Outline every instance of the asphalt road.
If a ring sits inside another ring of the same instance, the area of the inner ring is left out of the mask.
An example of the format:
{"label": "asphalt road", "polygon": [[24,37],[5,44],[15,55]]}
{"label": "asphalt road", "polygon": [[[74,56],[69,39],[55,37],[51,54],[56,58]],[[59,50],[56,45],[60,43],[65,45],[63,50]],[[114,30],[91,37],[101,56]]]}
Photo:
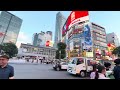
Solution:
{"label": "asphalt road", "polygon": [[9,64],[12,65],[14,67],[15,71],[15,79],[88,79],[86,78],[82,78],[78,76],[75,76],[70,74],[66,71],[55,71],[52,66],[51,64]]}

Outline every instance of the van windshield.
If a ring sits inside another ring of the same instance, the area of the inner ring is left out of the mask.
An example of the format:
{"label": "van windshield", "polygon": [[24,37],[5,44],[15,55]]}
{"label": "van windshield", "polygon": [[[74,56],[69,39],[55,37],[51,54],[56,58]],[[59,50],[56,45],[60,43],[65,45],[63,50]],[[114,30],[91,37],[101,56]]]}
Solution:
{"label": "van windshield", "polygon": [[77,66],[79,64],[83,64],[84,63],[84,59],[82,58],[78,58],[77,61]]}
{"label": "van windshield", "polygon": [[78,64],[76,65],[84,63],[84,59],[82,58],[74,58],[70,60],[69,63],[70,64]]}

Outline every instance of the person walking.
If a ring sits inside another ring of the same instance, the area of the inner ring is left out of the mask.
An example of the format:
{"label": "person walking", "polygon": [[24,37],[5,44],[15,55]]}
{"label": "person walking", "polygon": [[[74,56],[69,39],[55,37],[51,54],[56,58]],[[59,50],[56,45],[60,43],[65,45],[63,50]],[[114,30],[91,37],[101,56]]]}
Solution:
{"label": "person walking", "polygon": [[14,79],[14,67],[13,67],[9,65],[8,66],[9,57],[7,55],[4,55],[0,56],[0,79]]}
{"label": "person walking", "polygon": [[105,78],[106,70],[105,66],[101,65],[98,65],[97,68],[95,75],[95,79],[111,79],[106,77]]}
{"label": "person walking", "polygon": [[93,70],[90,75],[90,79],[95,79],[95,74],[97,70],[97,64],[94,64],[93,66]]}
{"label": "person walking", "polygon": [[116,59],[114,62],[116,65],[113,70],[113,74],[115,78],[116,79],[120,79],[120,59]]}
{"label": "person walking", "polygon": [[114,71],[110,70],[111,66],[111,63],[107,62],[105,62],[104,65],[106,68],[106,77],[111,78],[109,79],[114,79],[113,72]]}
{"label": "person walking", "polygon": [[111,67],[111,63],[107,62],[105,62],[104,65],[106,67],[106,71],[109,71]]}

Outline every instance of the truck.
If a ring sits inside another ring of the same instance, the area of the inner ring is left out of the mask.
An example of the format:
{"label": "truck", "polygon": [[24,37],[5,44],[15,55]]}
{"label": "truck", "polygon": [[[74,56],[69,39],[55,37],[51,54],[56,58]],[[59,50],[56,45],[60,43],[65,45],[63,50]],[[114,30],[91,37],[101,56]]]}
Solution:
{"label": "truck", "polygon": [[78,75],[82,77],[88,76],[87,75],[87,73],[90,73],[93,69],[93,64],[96,64],[97,62],[91,58],[81,57],[72,57],[74,58],[70,58],[70,60],[68,64],[67,72],[71,74]]}

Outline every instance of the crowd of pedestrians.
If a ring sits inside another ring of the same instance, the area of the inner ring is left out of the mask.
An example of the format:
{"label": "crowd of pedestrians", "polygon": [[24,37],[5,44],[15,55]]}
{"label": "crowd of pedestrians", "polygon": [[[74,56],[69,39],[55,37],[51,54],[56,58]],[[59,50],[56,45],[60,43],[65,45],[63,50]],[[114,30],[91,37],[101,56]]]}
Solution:
{"label": "crowd of pedestrians", "polygon": [[102,64],[97,64],[93,65],[93,70],[90,75],[90,78],[93,79],[120,79],[120,59],[116,59],[114,62],[115,64],[115,68],[114,66],[113,70],[109,70],[111,69],[111,63],[107,62],[106,61],[103,66]]}

